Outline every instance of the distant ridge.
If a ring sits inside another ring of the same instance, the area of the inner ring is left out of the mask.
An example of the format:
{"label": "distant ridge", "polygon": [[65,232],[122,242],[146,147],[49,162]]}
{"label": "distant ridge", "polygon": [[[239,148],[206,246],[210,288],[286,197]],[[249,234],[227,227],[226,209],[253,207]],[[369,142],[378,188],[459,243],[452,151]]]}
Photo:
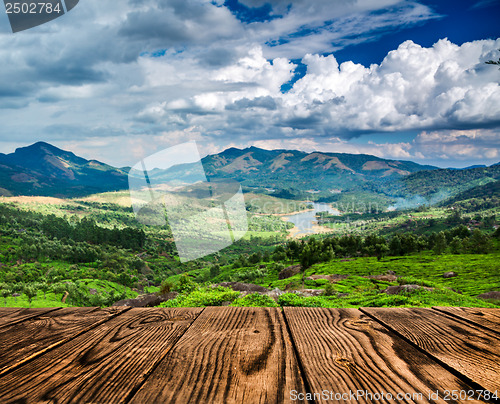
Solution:
{"label": "distant ridge", "polygon": [[127,174],[124,170],[115,168],[95,160],[87,160],[69,151],[64,151],[46,142],[38,142],[32,145],[16,149],[14,153],[6,154],[0,154],[0,192],[4,195],[28,195],[65,197],[80,196],[100,192],[123,189],[127,187]]}
{"label": "distant ridge", "polygon": [[446,169],[453,170],[464,170],[478,168],[486,168],[489,166],[485,165],[473,165],[466,167],[462,168],[458,168],[450,167]]}
{"label": "distant ridge", "polygon": [[[448,197],[499,178],[500,165],[485,167],[459,169],[439,169],[433,166],[422,165],[409,161],[384,159],[372,155],[339,153],[309,152],[282,149],[270,150],[250,147],[245,149],[229,148],[217,154],[205,156],[202,161],[207,178],[211,180],[224,178],[238,181],[246,191],[270,193],[274,196],[303,200],[311,198],[317,200],[334,201],[341,197],[354,200],[379,198],[381,202],[408,195],[431,195],[444,189]],[[0,194],[8,196],[15,195],[69,197],[83,196],[96,193],[128,189],[128,167],[116,168],[95,160],[88,160],[44,142],[38,142],[32,145],[16,149],[14,153],[0,155]],[[181,166],[174,166],[167,170],[154,170],[148,173],[151,181],[174,180],[189,182],[193,172],[187,163]]]}

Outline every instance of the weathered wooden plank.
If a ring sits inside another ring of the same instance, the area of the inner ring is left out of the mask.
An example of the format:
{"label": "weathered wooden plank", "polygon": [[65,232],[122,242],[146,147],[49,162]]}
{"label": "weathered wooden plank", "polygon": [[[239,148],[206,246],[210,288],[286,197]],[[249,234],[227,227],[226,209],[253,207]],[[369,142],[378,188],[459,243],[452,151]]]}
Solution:
{"label": "weathered wooden plank", "polygon": [[[334,309],[285,307],[284,311],[304,372],[311,394],[318,394],[316,401],[327,402],[327,396],[334,402],[364,403],[400,401],[407,402],[448,402],[443,399],[443,389],[470,390],[469,386],[434,361],[375,321],[356,309]],[[384,395],[385,400],[372,398],[377,394]],[[403,400],[395,400],[398,394],[406,395]],[[320,395],[324,390],[328,393],[326,397]],[[433,400],[429,399],[430,393],[434,393]],[[439,391],[438,398],[435,392]]]}
{"label": "weathered wooden plank", "polygon": [[492,391],[498,390],[500,386],[500,341],[497,334],[483,329],[467,325],[429,308],[363,308],[361,310],[380,321],[389,328],[395,331],[427,353],[485,389]]}
{"label": "weathered wooden plank", "polygon": [[0,376],[10,371],[25,361],[30,360],[96,326],[123,312],[124,308],[115,307],[100,309],[88,307],[90,308],[63,308],[59,310],[42,314],[19,323],[0,329]]}
{"label": "weathered wooden plank", "polygon": [[168,355],[158,366],[130,402],[139,404],[151,403],[280,403],[289,401],[290,390],[304,391],[303,383],[290,340],[280,310],[276,308],[211,307],[205,309]]}
{"label": "weathered wooden plank", "polygon": [[116,317],[29,362],[0,378],[0,403],[26,403],[55,402],[60,403],[122,403],[142,384],[147,376],[186,330],[202,309],[193,308],[177,309],[163,309],[155,308],[147,309],[133,308]]}
{"label": "weathered wooden plank", "polygon": [[475,324],[493,331],[500,333],[500,309],[492,308],[480,308],[458,307],[432,307],[437,311],[445,313],[473,324]]}
{"label": "weathered wooden plank", "polygon": [[2,308],[0,312],[0,328],[21,322],[27,319],[35,317],[41,314],[43,314],[57,310],[61,308],[30,308],[32,309],[24,308]]}

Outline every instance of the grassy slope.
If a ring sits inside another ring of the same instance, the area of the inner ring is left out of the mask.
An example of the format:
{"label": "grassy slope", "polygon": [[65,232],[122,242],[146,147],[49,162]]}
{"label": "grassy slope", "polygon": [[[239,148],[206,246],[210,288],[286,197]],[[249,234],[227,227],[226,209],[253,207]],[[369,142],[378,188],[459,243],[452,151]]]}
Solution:
{"label": "grassy slope", "polygon": [[[391,306],[458,306],[481,307],[500,307],[500,302],[490,303],[473,296],[493,290],[500,290],[500,253],[482,255],[476,254],[450,255],[446,254],[438,256],[431,253],[423,253],[418,255],[399,257],[392,257],[379,261],[372,257],[359,258],[347,261],[336,259],[329,262],[314,265],[306,271],[305,276],[337,274],[350,275],[347,279],[334,283],[331,291],[333,296],[303,297],[290,293],[281,296],[278,302],[283,305],[334,307]],[[187,274],[198,282],[205,280],[212,282],[233,281],[251,282],[273,289],[300,289],[302,285],[302,274],[282,280],[278,279],[279,268],[272,264],[267,264],[267,270],[253,267],[234,269],[228,266],[223,268],[217,277],[210,279],[207,268],[191,271]],[[391,296],[380,292],[387,287],[400,284],[415,284],[433,288],[433,291],[422,290],[411,293]],[[364,276],[384,274],[393,270],[399,278],[397,282],[380,281],[364,278]],[[305,280],[305,288],[323,289],[328,285],[328,280]],[[443,272],[454,271],[458,273],[457,277],[444,279]],[[179,282],[180,274],[168,279],[173,283]]]}

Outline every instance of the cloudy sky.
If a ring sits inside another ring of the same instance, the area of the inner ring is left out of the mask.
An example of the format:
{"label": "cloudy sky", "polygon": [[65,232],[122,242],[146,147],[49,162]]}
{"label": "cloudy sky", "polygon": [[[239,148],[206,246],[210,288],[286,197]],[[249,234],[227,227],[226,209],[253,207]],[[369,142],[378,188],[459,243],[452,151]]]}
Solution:
{"label": "cloudy sky", "polygon": [[0,12],[0,152],[11,153],[15,148],[42,140],[84,156],[119,166],[132,165],[139,159],[167,147],[192,140],[198,141],[204,154],[218,152],[226,148],[250,146],[372,154],[386,158],[403,159],[446,167],[500,162],[500,69],[484,62],[500,58],[500,1],[494,0],[312,0],[123,0],[117,1],[81,0],[79,5],[63,17],[33,29],[12,34],[6,14]]}

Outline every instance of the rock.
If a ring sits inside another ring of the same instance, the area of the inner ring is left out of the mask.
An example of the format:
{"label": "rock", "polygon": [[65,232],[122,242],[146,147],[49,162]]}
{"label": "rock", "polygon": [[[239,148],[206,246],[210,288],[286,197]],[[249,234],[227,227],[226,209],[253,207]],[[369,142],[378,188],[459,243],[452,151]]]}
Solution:
{"label": "rock", "polygon": [[336,282],[347,278],[350,276],[348,275],[335,274],[331,274],[329,275],[312,275],[306,278],[306,280],[314,280],[323,279],[328,280],[332,282]]}
{"label": "rock", "polygon": [[306,280],[330,280],[330,279],[329,275],[312,275],[308,277],[307,276]]}
{"label": "rock", "polygon": [[92,295],[96,295],[97,293],[97,289],[91,288],[89,290],[89,294]]}
{"label": "rock", "polygon": [[165,294],[161,295],[154,293],[139,296],[133,299],[126,299],[115,302],[112,306],[142,307],[152,307],[157,306],[161,303],[175,298],[179,294],[176,292],[170,292]]}
{"label": "rock", "polygon": [[377,280],[382,281],[393,282],[397,281],[397,277],[395,275],[387,274],[385,275],[378,275],[366,276],[365,278]]}
{"label": "rock", "polygon": [[394,271],[390,270],[389,270],[385,273],[388,275],[396,275],[396,273]]}
{"label": "rock", "polygon": [[295,275],[301,272],[301,266],[299,265],[293,265],[283,269],[279,274],[278,277],[278,279],[283,280],[281,279],[286,279]]}
{"label": "rock", "polygon": [[279,296],[285,293],[285,292],[278,288],[276,288],[272,290],[267,292],[267,295],[276,301],[278,300]]}
{"label": "rock", "polygon": [[398,294],[412,292],[416,290],[423,289],[428,291],[432,291],[433,289],[434,288],[424,287],[414,284],[408,284],[406,285],[402,285],[390,286],[381,292],[390,295],[396,295]]}
{"label": "rock", "polygon": [[304,289],[297,291],[300,296],[306,297],[319,296],[323,294],[324,290],[325,289]]}
{"label": "rock", "polygon": [[265,294],[266,293],[270,291],[266,288],[258,285],[238,282],[223,282],[215,285],[213,286],[221,286],[230,288],[235,291],[244,292],[256,292]]}
{"label": "rock", "polygon": [[447,288],[447,289],[459,294],[463,294],[462,293],[460,290],[452,288]]}
{"label": "rock", "polygon": [[500,291],[492,291],[484,293],[483,293],[477,296],[477,298],[483,299],[487,299],[500,300]]}
{"label": "rock", "polygon": [[450,278],[458,276],[459,275],[455,272],[452,271],[448,272],[447,272],[443,274],[443,278]]}

